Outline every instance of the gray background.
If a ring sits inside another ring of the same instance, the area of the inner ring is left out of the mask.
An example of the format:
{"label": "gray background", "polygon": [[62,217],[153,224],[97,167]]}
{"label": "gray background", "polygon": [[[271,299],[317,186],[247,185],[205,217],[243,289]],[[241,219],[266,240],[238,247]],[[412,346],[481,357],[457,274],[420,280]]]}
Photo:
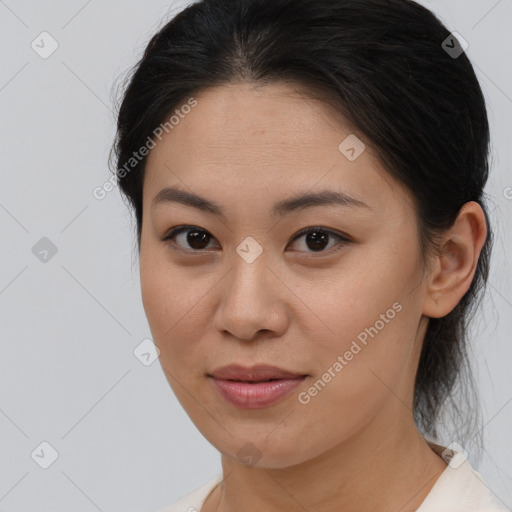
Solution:
{"label": "gray background", "polygon": [[[115,129],[112,88],[115,80],[136,62],[152,34],[186,2],[118,0],[32,1],[0,0],[0,33],[2,64],[0,69],[1,147],[0,226],[1,232],[0,297],[0,511],[154,511],[201,484],[220,471],[220,455],[196,429],[171,392],[158,362],[146,367],[132,352],[150,333],[142,307],[130,215],[116,188],[100,202],[91,193],[110,176],[106,164]],[[511,271],[507,261],[511,248],[512,182],[511,168],[512,98],[512,0],[450,0],[422,2],[469,42],[468,52],[487,98],[493,143],[493,170],[488,187],[496,240],[489,292],[473,331],[474,353],[484,411],[486,453],[477,468],[503,502],[512,507],[512,445],[509,432],[512,425],[511,345],[512,317]],[[43,30],[49,32],[60,47],[45,60],[30,47]],[[41,262],[32,249],[45,236],[58,250]],[[46,470],[37,464],[50,454],[37,448],[45,440],[59,453],[56,461]]]}

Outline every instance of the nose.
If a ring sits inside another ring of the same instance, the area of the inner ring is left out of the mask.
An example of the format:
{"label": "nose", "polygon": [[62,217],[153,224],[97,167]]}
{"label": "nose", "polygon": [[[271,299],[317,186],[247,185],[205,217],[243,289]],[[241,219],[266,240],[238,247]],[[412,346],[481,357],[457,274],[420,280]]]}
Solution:
{"label": "nose", "polygon": [[285,332],[288,324],[288,309],[286,303],[287,288],[278,277],[276,271],[269,267],[266,260],[260,257],[251,263],[246,262],[242,258],[236,257],[231,270],[222,282],[224,283],[219,292],[221,296],[220,302],[214,317],[214,328],[224,335],[228,333],[235,338],[246,340],[253,340],[265,332],[266,336],[279,337]]}

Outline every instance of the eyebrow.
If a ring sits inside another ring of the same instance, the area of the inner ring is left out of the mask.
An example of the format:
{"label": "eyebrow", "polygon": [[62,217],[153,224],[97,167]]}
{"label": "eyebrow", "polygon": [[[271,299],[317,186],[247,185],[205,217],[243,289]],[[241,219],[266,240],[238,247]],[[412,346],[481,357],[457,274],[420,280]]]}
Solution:
{"label": "eyebrow", "polygon": [[[319,192],[302,194],[283,200],[275,204],[271,211],[272,216],[277,217],[281,217],[291,212],[317,206],[334,205],[348,207],[363,207],[371,209],[367,204],[345,193],[331,190],[324,190]],[[212,201],[195,194],[180,189],[175,187],[166,187],[159,191],[153,199],[151,207],[152,209],[161,204],[176,202],[214,215],[220,217],[226,218],[225,212],[224,208]]]}

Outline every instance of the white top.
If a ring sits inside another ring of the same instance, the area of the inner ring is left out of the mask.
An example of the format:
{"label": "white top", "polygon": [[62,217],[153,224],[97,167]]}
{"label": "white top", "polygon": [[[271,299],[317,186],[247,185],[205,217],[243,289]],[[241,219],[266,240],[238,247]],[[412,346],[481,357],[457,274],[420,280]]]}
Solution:
{"label": "white top", "polygon": [[[449,463],[432,488],[416,512],[511,512],[508,508],[493,496],[480,474],[474,470],[462,453],[454,452],[451,458],[446,458]],[[159,510],[158,512],[200,512],[202,506],[208,496],[222,480],[222,474],[219,474],[201,486],[190,492],[169,506]]]}

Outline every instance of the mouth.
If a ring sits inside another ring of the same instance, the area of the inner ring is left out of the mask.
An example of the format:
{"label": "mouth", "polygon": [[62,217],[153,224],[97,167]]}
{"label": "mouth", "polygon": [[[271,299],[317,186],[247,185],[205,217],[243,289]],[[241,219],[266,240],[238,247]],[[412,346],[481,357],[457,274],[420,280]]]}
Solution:
{"label": "mouth", "polygon": [[246,367],[238,364],[233,364],[221,367],[206,375],[214,378],[223,380],[249,383],[264,382],[302,378],[308,375],[301,372],[295,372],[271,365],[265,365],[261,364],[250,367]]}
{"label": "mouth", "polygon": [[230,365],[218,369],[207,375],[211,380],[219,394],[231,405],[243,409],[259,409],[268,407],[277,403],[286,397],[306,379],[309,375],[285,370],[274,366],[262,365],[249,368],[238,365]]}
{"label": "mouth", "polygon": [[[292,379],[288,379],[272,378],[274,379],[258,380],[248,380],[228,379],[223,379],[230,382],[238,382],[250,384],[255,384],[265,382],[271,382],[285,380],[290,380]],[[303,376],[298,376],[300,377],[295,377],[298,379],[302,377]]]}

